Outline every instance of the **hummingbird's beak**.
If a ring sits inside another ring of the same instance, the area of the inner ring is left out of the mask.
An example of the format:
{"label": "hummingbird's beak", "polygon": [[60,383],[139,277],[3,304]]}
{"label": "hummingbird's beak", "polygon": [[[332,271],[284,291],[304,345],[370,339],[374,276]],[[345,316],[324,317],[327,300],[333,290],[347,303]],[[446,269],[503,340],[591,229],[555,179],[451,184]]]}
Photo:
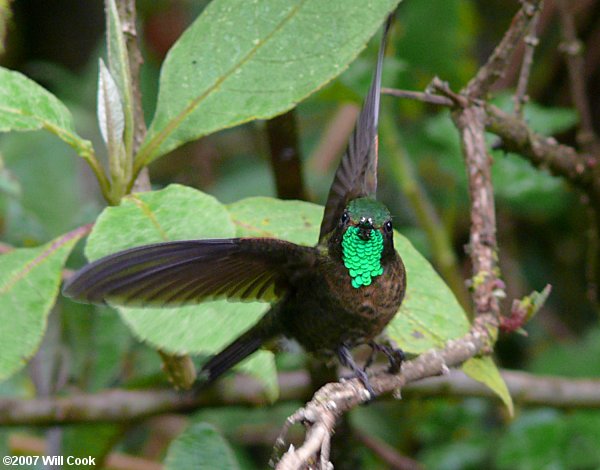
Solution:
{"label": "hummingbird's beak", "polygon": [[362,240],[366,241],[370,239],[373,227],[371,219],[367,219],[363,217],[360,221],[358,225],[359,228],[358,235]]}

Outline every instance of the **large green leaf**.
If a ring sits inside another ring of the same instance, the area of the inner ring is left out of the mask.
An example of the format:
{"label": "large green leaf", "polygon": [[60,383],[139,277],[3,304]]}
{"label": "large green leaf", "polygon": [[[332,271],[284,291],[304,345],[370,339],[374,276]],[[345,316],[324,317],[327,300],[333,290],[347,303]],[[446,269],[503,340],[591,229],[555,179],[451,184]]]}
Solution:
{"label": "large green leaf", "polygon": [[16,249],[0,257],[0,324],[0,342],[2,349],[0,356],[0,379],[4,379],[21,368],[38,348],[44,334],[48,314],[55,301],[60,284],[62,268],[73,246],[88,231],[87,227],[82,227],[39,247]]}
{"label": "large green leaf", "polygon": [[459,337],[467,333],[469,324],[465,313],[449,288],[435,271],[431,265],[412,245],[406,238],[396,232],[394,240],[396,249],[402,257],[407,271],[407,289],[405,297],[399,312],[388,327],[388,336],[399,344],[402,349],[410,353],[419,354],[429,349],[442,347],[447,340]]}
{"label": "large green leaf", "polygon": [[[235,229],[230,217],[224,206],[210,196],[190,188],[178,185],[172,185],[161,191],[134,194],[125,198],[120,206],[107,208],[98,219],[86,246],[86,255],[91,261],[114,252],[140,245],[172,240],[211,238],[226,238],[235,236]],[[168,352],[182,354],[214,354],[255,323],[269,307],[263,303],[230,303],[224,300],[173,308],[118,308],[124,320],[138,338]],[[257,354],[242,364],[241,368],[262,380],[270,397],[275,398],[277,391],[274,363],[272,353],[265,351]]]}
{"label": "large green leaf", "polygon": [[146,139],[138,157],[140,166],[188,141],[218,130],[259,118],[268,118],[287,110],[342,72],[361,50],[399,0],[331,0],[327,2],[320,0],[214,0],[171,49],[162,67],[157,109]]}
{"label": "large green leaf", "polygon": [[0,67],[0,132],[14,131],[29,131],[43,129],[52,132],[72,147],[84,158],[88,158],[93,154],[92,143],[78,136],[74,130],[72,116],[64,104],[53,95],[35,82],[18,72]]}
{"label": "large green leaf", "polygon": [[250,197],[227,206],[236,229],[236,236],[243,237],[261,237],[278,238],[300,244],[311,246],[317,244],[320,225],[323,214],[323,207],[318,205],[300,201],[286,201],[265,197]]}
{"label": "large green leaf", "polygon": [[202,422],[193,422],[178,438],[170,444],[165,461],[165,470],[210,470],[214,469],[227,470],[239,470],[239,466],[232,450],[229,445],[213,426]]}

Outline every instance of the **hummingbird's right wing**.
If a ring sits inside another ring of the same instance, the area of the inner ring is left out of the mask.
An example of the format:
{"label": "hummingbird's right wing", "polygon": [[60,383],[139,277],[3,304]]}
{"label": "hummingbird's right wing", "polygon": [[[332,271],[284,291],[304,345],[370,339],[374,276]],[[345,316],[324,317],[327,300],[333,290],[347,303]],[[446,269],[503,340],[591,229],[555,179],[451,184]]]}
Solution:
{"label": "hummingbird's right wing", "polygon": [[353,199],[366,196],[374,197],[377,187],[377,133],[379,110],[382,66],[387,36],[392,20],[391,14],[386,22],[382,36],[377,64],[369,92],[357,121],[354,131],[350,138],[347,150],[341,161],[336,173],[329,193],[321,226],[319,239],[320,241],[335,228],[347,204]]}
{"label": "hummingbird's right wing", "polygon": [[317,260],[319,253],[316,248],[297,245],[283,240],[263,238],[236,238],[232,239],[219,239],[176,241],[143,246],[115,253],[89,264],[76,273],[66,283],[63,289],[65,295],[84,302],[95,303],[109,302],[124,305],[141,306],[145,305],[172,306],[194,303],[209,299],[226,298],[269,301],[280,297],[289,286],[290,278],[300,269],[310,268]]}

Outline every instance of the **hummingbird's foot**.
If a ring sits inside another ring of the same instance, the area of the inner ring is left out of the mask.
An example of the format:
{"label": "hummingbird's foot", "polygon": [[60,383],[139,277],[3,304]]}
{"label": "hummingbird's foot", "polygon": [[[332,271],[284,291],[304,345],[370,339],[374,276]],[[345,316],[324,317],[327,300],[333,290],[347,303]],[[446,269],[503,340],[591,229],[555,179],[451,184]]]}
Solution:
{"label": "hummingbird's foot", "polygon": [[372,349],[372,353],[367,361],[365,365],[365,369],[370,366],[373,361],[376,352],[380,352],[384,354],[387,358],[390,364],[388,370],[389,373],[394,374],[398,373],[400,370],[402,362],[404,361],[406,357],[403,351],[388,344],[380,344],[373,341],[368,343]]}
{"label": "hummingbird's foot", "polygon": [[371,385],[368,378],[367,374],[364,369],[359,368],[354,360],[348,347],[344,345],[339,347],[337,352],[341,365],[348,368],[353,372],[354,376],[360,380],[364,386],[369,395],[367,403],[373,400],[377,396]]}

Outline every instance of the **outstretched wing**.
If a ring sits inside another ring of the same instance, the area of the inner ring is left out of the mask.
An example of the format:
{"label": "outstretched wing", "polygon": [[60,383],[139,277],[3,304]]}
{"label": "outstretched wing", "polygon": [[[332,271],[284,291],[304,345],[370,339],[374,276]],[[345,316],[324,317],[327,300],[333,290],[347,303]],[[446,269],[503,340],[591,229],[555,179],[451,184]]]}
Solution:
{"label": "outstretched wing", "polygon": [[64,294],[77,300],[93,303],[113,302],[123,305],[158,305],[173,306],[199,302],[206,299],[227,298],[270,301],[282,295],[290,285],[289,281],[296,271],[310,266],[316,261],[318,254],[316,248],[302,246],[276,239],[258,238],[233,238],[167,242],[133,248],[110,255],[87,265],[68,280],[63,289]]}
{"label": "outstretched wing", "polygon": [[386,22],[382,36],[377,64],[369,92],[357,121],[356,127],[350,138],[347,150],[341,161],[336,173],[329,193],[321,226],[319,240],[322,241],[325,235],[332,231],[338,223],[344,209],[350,200],[364,196],[374,196],[377,188],[377,133],[379,110],[382,66],[387,36],[393,16],[389,16]]}

